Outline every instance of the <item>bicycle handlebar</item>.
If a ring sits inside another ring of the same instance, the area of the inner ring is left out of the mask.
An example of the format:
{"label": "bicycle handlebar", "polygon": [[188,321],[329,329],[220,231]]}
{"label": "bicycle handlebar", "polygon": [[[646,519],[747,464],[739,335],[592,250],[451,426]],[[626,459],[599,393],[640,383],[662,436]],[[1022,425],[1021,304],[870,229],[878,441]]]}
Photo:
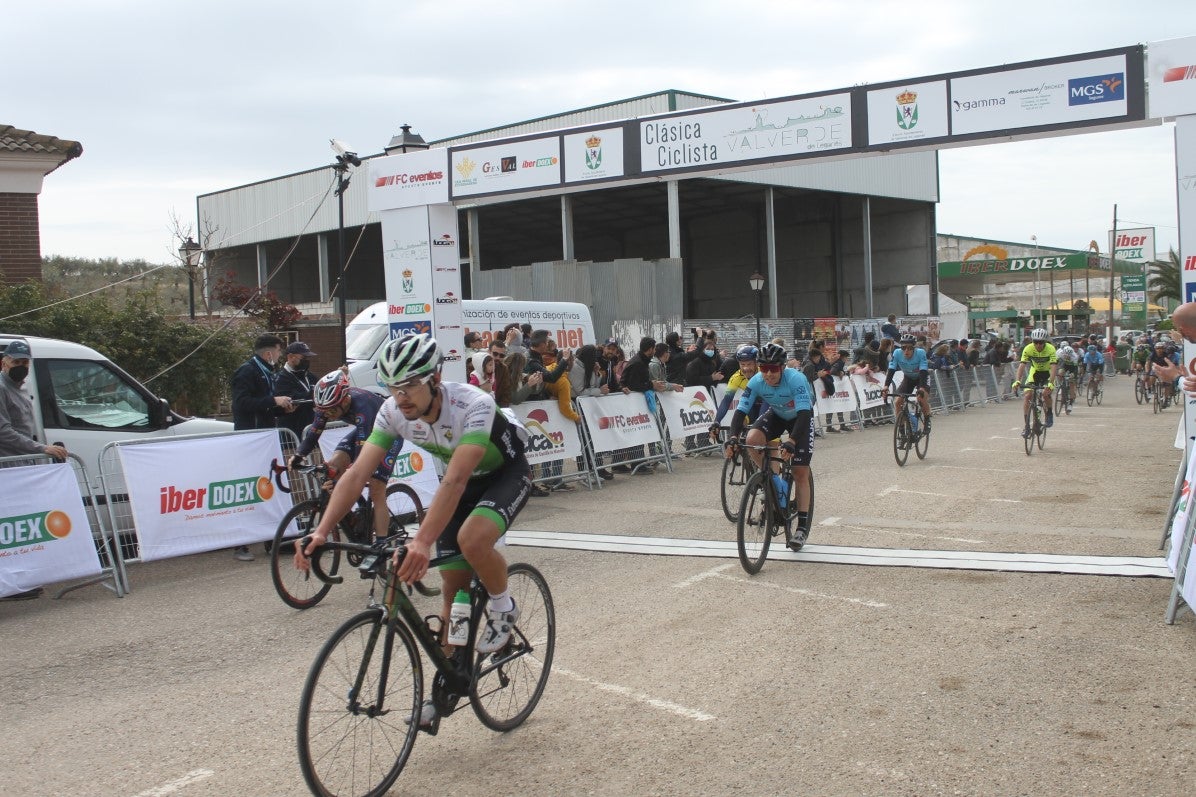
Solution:
{"label": "bicycle handlebar", "polygon": [[[343,583],[344,579],[341,575],[331,575],[324,570],[321,564],[322,555],[326,552],[335,550],[360,554],[365,559],[372,556],[376,558],[367,570],[375,575],[382,575],[392,554],[398,553],[396,567],[401,564],[406,552],[406,546],[401,544],[392,548],[385,539],[370,545],[349,542],[327,541],[315,549],[310,557],[311,568],[314,575],[324,583],[334,585]],[[420,581],[416,581],[412,586],[425,597],[433,597],[441,594],[441,589],[428,587]],[[294,544],[303,551],[311,541],[310,536],[306,536]],[[429,566],[434,566],[437,560],[433,560]]]}
{"label": "bicycle handlebar", "polygon": [[[335,478],[335,470],[326,463],[311,465],[298,465],[294,467],[295,472],[306,475],[314,474],[322,480]],[[286,464],[280,465],[277,459],[272,459],[270,470],[276,484],[281,491],[287,493],[292,493],[290,486],[282,483],[282,475],[290,470]]]}

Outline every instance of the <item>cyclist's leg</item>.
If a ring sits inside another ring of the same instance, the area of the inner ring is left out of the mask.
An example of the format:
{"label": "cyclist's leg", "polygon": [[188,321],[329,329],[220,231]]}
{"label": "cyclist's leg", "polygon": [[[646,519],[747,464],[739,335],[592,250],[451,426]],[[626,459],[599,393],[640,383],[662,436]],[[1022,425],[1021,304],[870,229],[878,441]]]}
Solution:
{"label": "cyclist's leg", "polygon": [[792,428],[794,433],[791,438],[796,450],[793,460],[793,476],[799,513],[804,513],[808,511],[810,504],[809,475],[809,467],[812,460],[813,446],[813,425],[811,412],[807,410],[799,411],[797,419]]}
{"label": "cyclist's leg", "polygon": [[898,418],[904,410],[905,400],[904,396],[901,393],[897,393],[894,399],[894,408],[895,414]]}
{"label": "cyclist's leg", "polygon": [[931,409],[929,399],[928,392],[924,387],[918,387],[918,400],[922,410],[926,423],[929,424],[931,416]]}
{"label": "cyclist's leg", "polygon": [[368,491],[369,499],[373,507],[373,526],[375,539],[381,539],[387,536],[388,532],[389,512],[386,502],[386,482],[375,477],[370,479],[368,483]]}

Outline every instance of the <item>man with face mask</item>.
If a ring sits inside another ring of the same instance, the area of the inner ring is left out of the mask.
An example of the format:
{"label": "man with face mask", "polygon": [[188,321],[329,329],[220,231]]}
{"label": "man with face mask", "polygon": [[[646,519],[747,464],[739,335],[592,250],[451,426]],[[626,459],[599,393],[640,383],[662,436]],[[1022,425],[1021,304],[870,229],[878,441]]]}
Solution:
{"label": "man with face mask", "polygon": [[275,396],[286,396],[292,399],[293,410],[277,418],[277,425],[281,428],[288,428],[295,432],[297,437],[302,438],[304,429],[314,420],[314,406],[312,402],[312,390],[316,381],[310,374],[310,358],[318,355],[305,343],[297,341],[287,346],[284,353],[285,360],[282,368],[278,373],[274,391]]}
{"label": "man with face mask", "polygon": [[[276,419],[283,414],[291,411],[295,405],[289,396],[275,394],[277,376],[275,367],[281,355],[283,342],[278,336],[263,334],[256,339],[254,345],[254,355],[235,371],[231,381],[232,403],[234,430],[274,428]],[[253,556],[245,545],[234,549],[234,557],[241,561],[253,561]]]}
{"label": "man with face mask", "polygon": [[32,356],[29,344],[21,339],[9,344],[0,362],[2,373],[0,377],[0,456],[16,456],[26,454],[44,454],[63,461],[68,453],[63,446],[42,443],[36,439],[31,397],[21,388],[29,375]]}

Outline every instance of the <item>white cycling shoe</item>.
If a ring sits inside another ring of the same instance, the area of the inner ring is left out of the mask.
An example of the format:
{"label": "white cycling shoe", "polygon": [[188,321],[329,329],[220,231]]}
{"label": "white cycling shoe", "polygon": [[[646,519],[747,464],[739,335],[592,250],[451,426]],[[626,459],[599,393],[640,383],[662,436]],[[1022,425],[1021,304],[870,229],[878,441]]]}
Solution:
{"label": "white cycling shoe", "polygon": [[489,608],[487,622],[481,633],[476,645],[476,652],[485,654],[492,653],[501,649],[507,644],[511,637],[515,623],[519,620],[520,613],[512,598],[512,608],[508,611],[499,611]]}

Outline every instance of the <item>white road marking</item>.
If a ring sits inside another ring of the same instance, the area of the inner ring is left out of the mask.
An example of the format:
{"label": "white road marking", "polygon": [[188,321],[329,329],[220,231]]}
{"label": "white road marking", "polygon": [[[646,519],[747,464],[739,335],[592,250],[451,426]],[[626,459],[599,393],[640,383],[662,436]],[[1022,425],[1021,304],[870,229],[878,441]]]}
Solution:
{"label": "white road marking", "polygon": [[623,686],[601,682],[564,668],[554,666],[552,671],[603,691],[611,692],[629,698],[634,701],[690,719],[701,722],[716,720],[715,716],[696,709],[690,708],[668,701],[652,697]]}
{"label": "white road marking", "polygon": [[735,567],[733,563],[718,566],[702,573],[697,574],[673,585],[674,588],[685,588],[704,580],[715,576],[727,569]]}
{"label": "white road marking", "polygon": [[153,788],[138,793],[135,797],[164,797],[176,793],[186,786],[196,783],[214,775],[213,770],[203,769],[196,769],[174,780]]}
{"label": "white road marking", "polygon": [[[959,499],[958,495],[942,494],[933,492],[909,490],[903,489],[895,486],[891,486],[876,495],[879,497],[885,497],[893,493],[903,493],[933,497]],[[1017,503],[1022,503],[1017,499],[991,498],[982,499],[992,502]],[[974,500],[970,496],[966,500]]]}
{"label": "white road marking", "polygon": [[962,466],[956,466],[936,464],[931,464],[930,467],[935,468],[990,472],[1009,473],[1023,474],[1025,470],[994,468],[989,468]]}
{"label": "white road marking", "polygon": [[992,449],[974,448],[966,447],[959,450],[962,452],[974,452],[997,453],[1001,453],[1001,450]]}
{"label": "white road marking", "polygon": [[938,535],[928,535],[910,531],[887,529],[847,524],[840,525],[836,524],[838,528],[850,529],[873,532],[898,536],[913,537],[921,539],[944,540],[944,541],[968,543],[973,544],[982,544],[986,542],[985,540],[966,538],[961,538]]}
{"label": "white road marking", "polygon": [[888,604],[881,602],[871,601],[848,597],[826,594],[800,588],[789,587],[761,580],[720,573],[716,573],[712,577],[769,588],[821,599],[841,601],[874,608],[889,608]]}

